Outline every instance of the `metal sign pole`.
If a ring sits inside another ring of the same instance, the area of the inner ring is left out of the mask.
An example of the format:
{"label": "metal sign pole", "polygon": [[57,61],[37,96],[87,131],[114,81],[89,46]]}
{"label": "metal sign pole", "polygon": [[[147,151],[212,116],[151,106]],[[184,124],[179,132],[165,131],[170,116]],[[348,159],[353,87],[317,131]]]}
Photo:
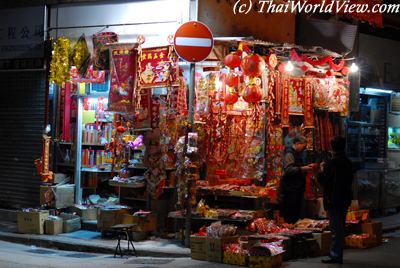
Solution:
{"label": "metal sign pole", "polygon": [[[191,196],[191,189],[192,185],[191,179],[187,178],[187,187],[186,204],[186,208],[185,231],[185,246],[188,247],[190,246],[191,224],[191,208],[192,210],[191,201],[192,197]],[[190,63],[190,73],[189,94],[188,107],[189,111],[188,112],[188,118],[189,122],[193,128],[194,120],[194,105],[195,83],[195,63]],[[188,131],[193,131],[193,129],[192,129]]]}
{"label": "metal sign pole", "polygon": [[75,169],[75,176],[74,180],[75,186],[75,203],[77,204],[81,204],[82,200],[81,179],[81,169],[82,137],[82,130],[83,108],[83,98],[78,96],[77,101],[78,101],[77,110],[77,117],[76,130],[77,128],[76,136]]}

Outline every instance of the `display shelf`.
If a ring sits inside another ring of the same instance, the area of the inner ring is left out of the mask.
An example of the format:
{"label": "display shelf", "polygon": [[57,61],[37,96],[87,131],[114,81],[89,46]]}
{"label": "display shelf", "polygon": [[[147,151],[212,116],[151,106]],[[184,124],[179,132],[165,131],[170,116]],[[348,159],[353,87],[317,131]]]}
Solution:
{"label": "display shelf", "polygon": [[104,144],[92,144],[82,143],[82,146],[91,146],[95,147],[95,146],[99,147],[103,147],[106,145]]}
{"label": "display shelf", "polygon": [[121,197],[119,198],[129,200],[142,202],[146,202],[148,201],[144,198],[130,197]]}
{"label": "display shelf", "polygon": [[123,188],[143,188],[145,187],[145,183],[144,182],[130,183],[120,182],[112,180],[110,180],[108,181],[110,186],[115,186]]}
{"label": "display shelf", "polygon": [[[87,172],[104,173],[110,173],[111,171],[111,169],[104,169],[94,168],[86,167],[82,167],[81,170],[83,172]],[[114,170],[114,172],[118,172],[121,170]]]}
{"label": "display shelf", "polygon": [[151,128],[140,128],[136,129],[133,129],[134,132],[149,131],[153,129]]}

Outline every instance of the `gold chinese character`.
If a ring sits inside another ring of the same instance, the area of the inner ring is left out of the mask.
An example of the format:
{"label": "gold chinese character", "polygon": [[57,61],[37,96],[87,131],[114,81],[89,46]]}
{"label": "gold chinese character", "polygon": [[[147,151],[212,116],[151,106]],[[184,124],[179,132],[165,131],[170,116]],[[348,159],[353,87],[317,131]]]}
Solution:
{"label": "gold chinese character", "polygon": [[126,50],[124,51],[126,56],[127,55],[129,54],[129,50]]}
{"label": "gold chinese character", "polygon": [[146,54],[143,53],[141,57],[142,62],[144,60],[146,60]]}
{"label": "gold chinese character", "polygon": [[164,53],[162,51],[159,56],[160,59],[163,59],[164,57]]}
{"label": "gold chinese character", "polygon": [[152,54],[150,52],[147,56],[147,58],[150,59],[148,60],[153,59]]}
{"label": "gold chinese character", "polygon": [[158,59],[158,57],[157,53],[154,53],[154,55],[153,59]]}

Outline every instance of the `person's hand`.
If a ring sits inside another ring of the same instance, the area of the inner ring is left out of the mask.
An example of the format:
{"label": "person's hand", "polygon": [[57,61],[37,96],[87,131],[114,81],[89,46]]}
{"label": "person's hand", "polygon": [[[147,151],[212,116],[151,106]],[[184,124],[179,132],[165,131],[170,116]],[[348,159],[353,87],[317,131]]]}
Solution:
{"label": "person's hand", "polygon": [[308,165],[309,166],[305,166],[301,167],[301,170],[305,172],[312,172],[313,170],[312,166]]}
{"label": "person's hand", "polygon": [[321,162],[320,165],[320,170],[323,172],[325,168],[326,162]]}

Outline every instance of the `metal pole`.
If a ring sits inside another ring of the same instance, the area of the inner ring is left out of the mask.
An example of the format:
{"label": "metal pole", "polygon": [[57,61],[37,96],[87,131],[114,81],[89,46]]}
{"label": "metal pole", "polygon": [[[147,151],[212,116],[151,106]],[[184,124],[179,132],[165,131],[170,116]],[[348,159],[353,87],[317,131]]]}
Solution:
{"label": "metal pole", "polygon": [[194,103],[195,85],[195,63],[190,63],[190,72],[189,91],[189,95],[188,106],[189,112],[188,110],[189,117],[189,121],[193,126],[194,120]]}
{"label": "metal pole", "polygon": [[74,179],[75,185],[75,203],[77,204],[81,204],[82,200],[82,193],[80,185],[81,185],[81,162],[82,140],[82,129],[83,107],[83,101],[82,97],[78,97],[77,100],[78,100],[77,115],[77,123],[76,130],[77,128],[76,137],[76,142],[75,163],[75,181]]}
{"label": "metal pole", "polygon": [[[185,246],[188,247],[190,246],[191,224],[191,189],[191,179],[187,178],[187,185],[186,208],[185,231]],[[194,105],[195,83],[195,63],[191,63],[190,66],[190,76],[189,91],[188,110],[189,108],[188,114],[188,118],[189,122],[193,127],[194,119]],[[186,152],[186,148],[184,152],[185,154]],[[187,138],[186,141],[187,143]]]}

